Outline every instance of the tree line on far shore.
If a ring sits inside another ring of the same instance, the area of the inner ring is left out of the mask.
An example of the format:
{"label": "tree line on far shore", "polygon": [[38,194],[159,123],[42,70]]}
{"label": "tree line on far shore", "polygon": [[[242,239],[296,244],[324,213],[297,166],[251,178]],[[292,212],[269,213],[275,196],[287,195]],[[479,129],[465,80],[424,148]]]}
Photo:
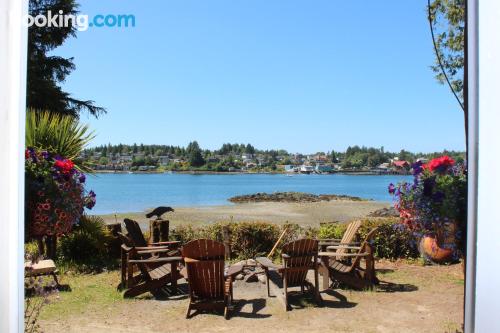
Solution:
{"label": "tree line on far shore", "polygon": [[[98,166],[104,166],[114,164],[127,164],[132,168],[144,166],[161,166],[168,170],[192,170],[225,171],[241,169],[268,171],[276,171],[280,165],[297,165],[307,164],[314,165],[319,164],[336,165],[344,169],[376,168],[384,163],[389,163],[395,160],[406,161],[410,164],[419,159],[430,159],[444,154],[452,157],[458,162],[464,162],[464,152],[456,151],[447,151],[427,153],[416,153],[403,150],[396,152],[386,152],[383,147],[378,148],[370,147],[350,146],[344,151],[337,151],[317,152],[313,154],[291,153],[283,149],[273,149],[269,150],[257,149],[252,144],[224,143],[220,149],[210,150],[201,148],[197,141],[192,141],[185,147],[171,145],[119,144],[115,145],[107,144],[84,150],[83,158],[89,163]],[[129,157],[125,161],[123,157]]]}

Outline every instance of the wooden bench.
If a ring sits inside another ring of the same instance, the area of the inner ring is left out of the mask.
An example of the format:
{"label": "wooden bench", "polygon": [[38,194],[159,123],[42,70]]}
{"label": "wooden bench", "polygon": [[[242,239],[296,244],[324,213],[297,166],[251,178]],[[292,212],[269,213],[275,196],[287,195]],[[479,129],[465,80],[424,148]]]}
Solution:
{"label": "wooden bench", "polygon": [[49,259],[50,260],[41,260],[36,263],[29,262],[25,262],[24,267],[25,265],[25,277],[52,276],[55,282],[57,287],[60,287],[57,277],[58,271],[55,265],[54,261]]}

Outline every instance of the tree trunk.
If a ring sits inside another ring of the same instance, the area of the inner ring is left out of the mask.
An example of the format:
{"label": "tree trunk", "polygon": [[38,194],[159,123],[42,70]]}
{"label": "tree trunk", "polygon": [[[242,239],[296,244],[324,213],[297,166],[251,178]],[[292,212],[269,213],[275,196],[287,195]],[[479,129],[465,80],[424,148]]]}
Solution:
{"label": "tree trunk", "polygon": [[464,113],[465,136],[466,158],[467,160],[468,146],[468,116],[469,107],[468,98],[468,90],[469,92],[468,77],[468,36],[467,7],[467,0],[465,3],[464,15],[465,13],[464,28],[464,52],[463,87]]}

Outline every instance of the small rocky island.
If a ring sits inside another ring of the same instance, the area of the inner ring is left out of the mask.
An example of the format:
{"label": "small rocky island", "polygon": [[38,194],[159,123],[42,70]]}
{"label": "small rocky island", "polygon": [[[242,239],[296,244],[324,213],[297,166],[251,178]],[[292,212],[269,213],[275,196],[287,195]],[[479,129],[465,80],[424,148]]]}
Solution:
{"label": "small rocky island", "polygon": [[237,196],[227,199],[231,202],[236,203],[263,202],[290,202],[303,203],[310,202],[333,201],[337,200],[360,201],[372,201],[358,197],[345,195],[327,194],[323,194],[317,195],[308,193],[296,192],[276,192],[274,193],[259,193]]}

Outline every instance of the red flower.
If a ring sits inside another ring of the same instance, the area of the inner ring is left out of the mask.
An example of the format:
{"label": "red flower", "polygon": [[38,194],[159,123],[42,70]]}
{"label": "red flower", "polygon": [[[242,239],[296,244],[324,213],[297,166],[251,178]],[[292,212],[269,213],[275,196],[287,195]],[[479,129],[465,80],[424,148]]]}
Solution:
{"label": "red flower", "polygon": [[447,169],[455,164],[455,161],[451,158],[446,155],[441,157],[433,159],[427,164],[424,167],[424,169],[428,169],[433,172],[436,171],[441,172],[445,172]]}
{"label": "red flower", "polygon": [[63,174],[67,174],[70,173],[74,166],[74,163],[70,160],[56,160],[54,164],[54,166],[60,170]]}

